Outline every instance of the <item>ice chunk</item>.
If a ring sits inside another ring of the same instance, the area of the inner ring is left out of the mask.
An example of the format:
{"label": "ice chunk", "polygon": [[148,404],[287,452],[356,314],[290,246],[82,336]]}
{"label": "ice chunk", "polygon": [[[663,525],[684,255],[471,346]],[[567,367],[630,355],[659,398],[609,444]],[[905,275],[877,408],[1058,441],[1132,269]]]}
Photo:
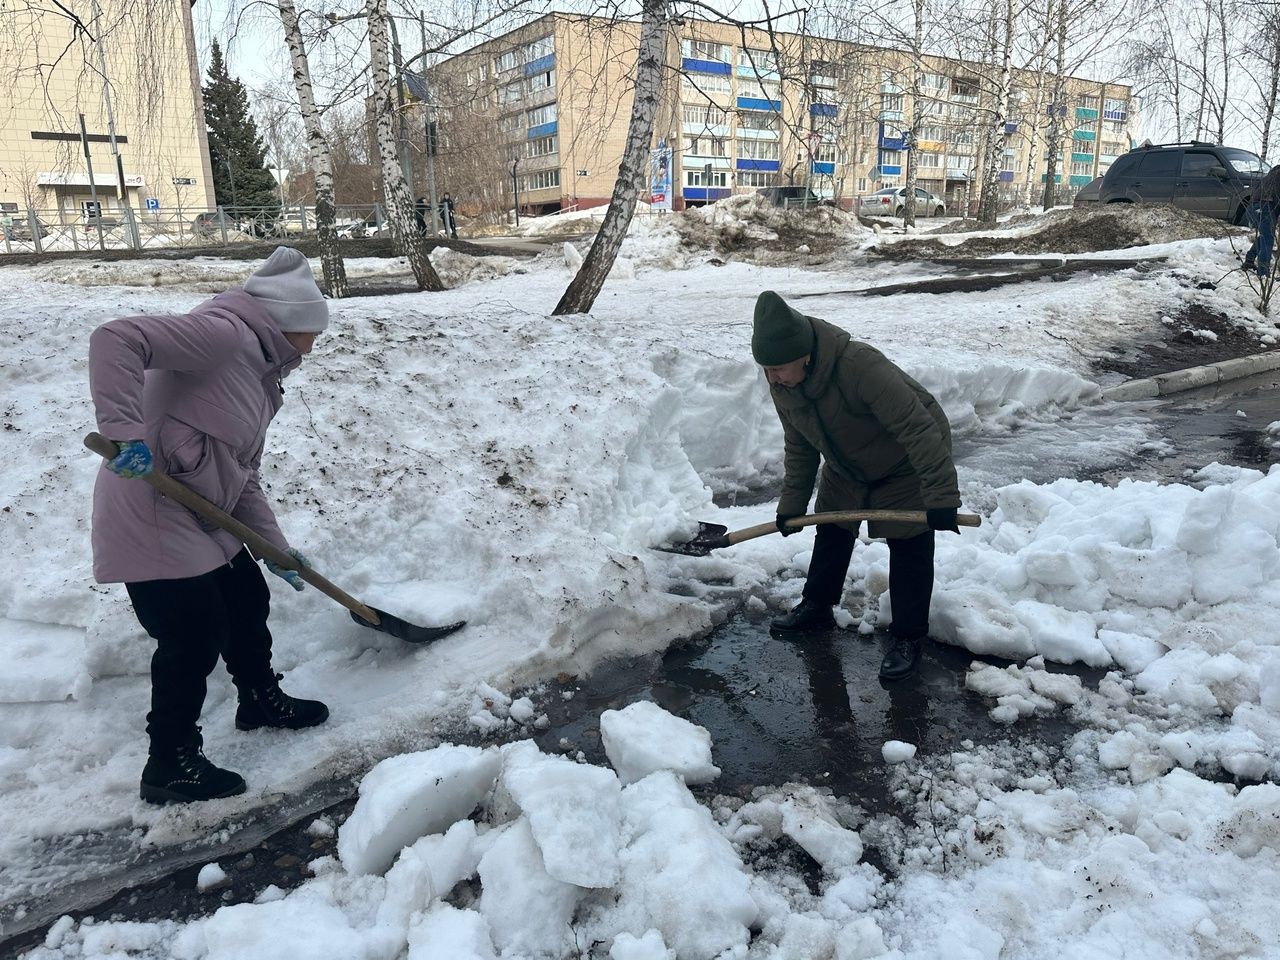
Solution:
{"label": "ice chunk", "polygon": [[0,672],[0,703],[51,702],[83,698],[92,682],[86,663],[85,630],[37,622],[0,618],[0,649],[5,650],[5,669]]}
{"label": "ice chunk", "polygon": [[912,759],[916,755],[917,749],[916,745],[896,740],[891,740],[884,743],[881,750],[883,759],[888,763],[900,763]]}
{"label": "ice chunk", "polygon": [[569,925],[583,889],[554,878],[547,873],[541,852],[534,838],[528,819],[522,816],[499,836],[480,861],[479,871],[482,887],[479,909],[489,924],[494,946],[504,954],[563,955],[574,945]]}
{"label": "ice chunk", "polygon": [[355,809],[338,832],[338,855],[348,872],[355,874],[384,872],[401,850],[426,835],[440,832],[472,812],[495,782],[502,761],[497,750],[445,744],[431,750],[392,757],[378,763],[362,780]]}
{"label": "ice chunk", "polygon": [[203,865],[198,874],[196,886],[198,891],[203,893],[227,883],[227,875],[217,862]]}
{"label": "ice chunk", "polygon": [[610,960],[675,960],[675,954],[667,948],[659,931],[651,928],[638,938],[631,934],[624,932],[615,937],[609,953]]}
{"label": "ice chunk", "polygon": [[638,701],[620,711],[608,710],[601,715],[600,726],[602,741],[608,758],[623,784],[635,783],[657,770],[670,770],[681,776],[686,783],[697,784],[709,782],[719,776],[721,770],[712,763],[710,734],[703,728],[671,714],[650,701]]}
{"label": "ice chunk", "polygon": [[1011,659],[1023,659],[1034,655],[1036,651],[1029,632],[1016,615],[1005,596],[985,586],[966,583],[935,592],[930,623],[933,635],[943,641],[963,647],[974,653],[999,656]]}
{"label": "ice chunk", "polygon": [[532,834],[540,849],[547,873],[558,880],[584,887],[613,887],[620,877],[618,852],[622,844],[619,802],[621,786],[616,775],[608,769],[541,754],[531,741],[522,741],[503,749],[502,783],[518,807],[527,816]]}
{"label": "ice chunk", "polygon": [[185,928],[175,940],[172,955],[180,957],[199,957],[203,960],[296,960],[303,957],[309,960],[362,960],[370,956],[364,938],[352,928],[345,915],[339,908],[315,895],[295,895],[285,899],[264,903],[245,903],[221,908],[210,917]]}
{"label": "ice chunk", "polygon": [[1111,666],[1111,656],[1096,635],[1096,627],[1093,617],[1083,612],[1066,610],[1059,607],[1033,600],[1020,600],[1014,606],[1014,612],[1030,634],[1038,652],[1045,657],[1062,663],[1083,662],[1092,666]]}
{"label": "ice chunk", "polygon": [[437,902],[421,916],[409,931],[407,960],[496,960],[497,956],[490,937],[489,925],[482,915],[472,910],[460,910],[448,904]]}
{"label": "ice chunk", "polygon": [[828,873],[838,874],[855,865],[862,857],[863,847],[859,834],[839,824],[822,796],[811,789],[797,792],[781,804],[783,832],[798,844]]}

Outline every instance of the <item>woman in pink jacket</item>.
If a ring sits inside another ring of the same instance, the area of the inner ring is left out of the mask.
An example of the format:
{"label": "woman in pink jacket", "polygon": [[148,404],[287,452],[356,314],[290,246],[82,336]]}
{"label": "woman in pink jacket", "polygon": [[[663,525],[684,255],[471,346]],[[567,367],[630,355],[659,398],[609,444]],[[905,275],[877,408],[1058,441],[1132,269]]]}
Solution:
{"label": "woman in pink jacket", "polygon": [[[90,335],[90,386],[100,432],[120,445],[120,453],[99,472],[94,495],[92,540],[96,581],[124,583],[140,623],[157,644],[151,661],[152,695],[147,721],[149,757],[141,777],[140,797],[152,803],[183,802],[231,796],[247,789],[242,776],[212,764],[203,754],[199,720],[209,676],[221,655],[238,691],[237,729],[249,730],[264,726],[297,729],[322,723],[329,715],[325,704],[284,695],[272,669],[268,587],[254,559],[240,542],[138,480],[156,465],[306,564],[305,558],[287,544],[260,485],[259,470],[266,429],[283,400],[282,380],[299,365],[328,323],[328,308],[304,256],[282,246],[239,288],[217,296],[185,315],[141,316],[106,322]],[[301,591],[302,578],[267,561],[268,569]]]}

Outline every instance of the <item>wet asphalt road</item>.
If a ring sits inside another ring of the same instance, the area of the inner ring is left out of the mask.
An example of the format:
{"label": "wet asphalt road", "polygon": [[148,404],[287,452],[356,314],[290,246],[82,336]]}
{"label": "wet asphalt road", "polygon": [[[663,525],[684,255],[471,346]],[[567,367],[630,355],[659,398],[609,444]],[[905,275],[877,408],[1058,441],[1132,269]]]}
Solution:
{"label": "wet asphalt road", "polygon": [[[871,813],[900,813],[888,791],[881,745],[892,738],[917,744],[923,753],[944,752],[965,738],[980,743],[1008,739],[1011,729],[989,720],[989,702],[963,688],[964,675],[974,656],[958,649],[928,643],[917,678],[897,684],[881,684],[876,675],[885,637],[840,630],[793,640],[771,636],[767,621],[781,610],[755,618],[739,612],[706,637],[670,648],[665,654],[611,661],[573,683],[574,697],[563,700],[564,687],[555,683],[535,699],[553,724],[536,739],[544,751],[581,751],[591,762],[606,763],[598,728],[600,713],[645,698],[710,730],[721,775],[710,791],[748,795],[753,787],[796,781],[827,787]],[[1026,478],[1042,482],[1065,476],[1113,483],[1124,477],[1176,481],[1212,461],[1264,469],[1280,461],[1265,428],[1280,419],[1280,372],[1139,404],[1108,405],[1079,411],[1064,420],[1025,426],[1007,436],[959,440],[956,455],[965,472],[993,485]],[[194,893],[194,875],[208,851],[191,856],[195,866],[178,867],[179,853],[168,876],[139,885],[88,911],[91,915],[124,919],[188,918],[211,912],[222,904],[250,900],[270,882],[288,889],[305,880],[305,860],[333,851],[332,839],[308,837],[309,815],[251,847],[242,847],[218,857],[231,875],[228,888],[208,895]],[[1013,736],[1038,742],[1054,753],[1073,731],[1065,717],[1055,716],[1018,723]],[[0,957],[12,956],[42,939],[39,929],[0,944]],[[328,808],[334,823],[344,818],[352,803],[346,799]],[[1095,683],[1100,671],[1051,666]],[[1134,457],[1139,440],[1148,445]]]}

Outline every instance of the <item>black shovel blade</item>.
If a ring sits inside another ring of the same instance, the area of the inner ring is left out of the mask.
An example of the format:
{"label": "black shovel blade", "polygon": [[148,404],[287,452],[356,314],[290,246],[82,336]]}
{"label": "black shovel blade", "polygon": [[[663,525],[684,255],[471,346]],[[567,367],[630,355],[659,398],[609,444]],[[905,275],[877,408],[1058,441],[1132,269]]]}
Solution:
{"label": "black shovel blade", "polygon": [[466,625],[466,621],[461,621],[441,626],[431,627],[418,626],[380,610],[370,607],[379,617],[379,624],[374,624],[352,611],[350,616],[359,625],[387,633],[405,642],[421,644],[437,640],[456,632]]}
{"label": "black shovel blade", "polygon": [[700,522],[697,536],[692,540],[682,543],[656,548],[663,551],[677,554],[695,556],[707,556],[713,550],[728,546],[728,528],[724,525]]}

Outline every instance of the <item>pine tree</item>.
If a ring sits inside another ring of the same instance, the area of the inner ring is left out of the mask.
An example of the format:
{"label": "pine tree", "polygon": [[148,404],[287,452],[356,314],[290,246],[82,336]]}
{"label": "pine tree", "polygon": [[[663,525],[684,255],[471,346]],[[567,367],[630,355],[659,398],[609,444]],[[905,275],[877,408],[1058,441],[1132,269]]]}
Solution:
{"label": "pine tree", "polygon": [[265,148],[249,109],[247,92],[242,82],[230,76],[219,44],[215,40],[203,93],[216,202],[230,213],[256,215],[262,212],[272,218],[280,212],[276,181],[265,165]]}

